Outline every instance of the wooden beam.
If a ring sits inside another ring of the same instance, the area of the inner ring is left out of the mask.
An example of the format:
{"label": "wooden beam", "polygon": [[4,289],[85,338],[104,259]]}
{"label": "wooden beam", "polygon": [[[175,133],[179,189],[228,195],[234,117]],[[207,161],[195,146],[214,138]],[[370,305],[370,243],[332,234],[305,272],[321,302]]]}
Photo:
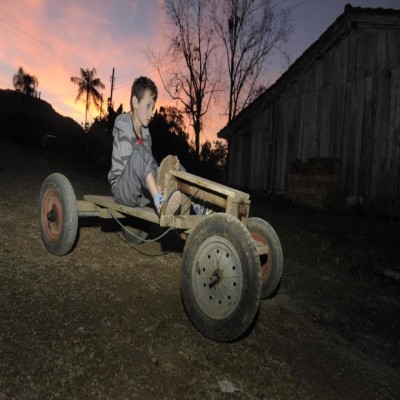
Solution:
{"label": "wooden beam", "polygon": [[247,225],[247,220],[249,215],[250,207],[250,200],[236,199],[228,198],[227,201],[226,213],[227,213],[234,216],[240,220],[244,225]]}
{"label": "wooden beam", "polygon": [[182,180],[192,183],[196,185],[227,196],[230,197],[238,197],[244,199],[249,199],[250,195],[249,194],[226,186],[209,180],[186,172],[180,171],[176,171],[170,170],[170,174]]}
{"label": "wooden beam", "polygon": [[93,203],[83,200],[77,200],[78,213],[80,217],[97,217],[106,219],[119,218],[125,218],[126,216],[118,212],[118,211],[107,208],[100,207]]}
{"label": "wooden beam", "polygon": [[257,253],[259,256],[267,254],[269,254],[270,250],[269,246],[266,244],[260,241],[254,240],[255,246]]}
{"label": "wooden beam", "polygon": [[202,188],[197,188],[186,183],[181,181],[178,182],[178,187],[180,191],[186,194],[190,197],[194,197],[199,199],[203,201],[211,203],[223,208],[225,211],[226,207],[226,198],[220,196],[201,189]]}
{"label": "wooden beam", "polygon": [[178,229],[188,230],[192,230],[205,216],[197,215],[179,215],[173,216],[169,215],[165,215],[160,217],[160,226],[165,227],[174,227]]}
{"label": "wooden beam", "polygon": [[155,223],[159,224],[159,218],[156,212],[153,208],[147,207],[130,207],[116,203],[111,196],[84,195],[84,200],[94,203],[96,205],[118,211],[123,214],[125,214],[146,220]]}
{"label": "wooden beam", "polygon": [[77,205],[78,211],[79,213],[90,212],[99,212],[100,208],[91,202],[90,202],[83,200],[77,200]]}

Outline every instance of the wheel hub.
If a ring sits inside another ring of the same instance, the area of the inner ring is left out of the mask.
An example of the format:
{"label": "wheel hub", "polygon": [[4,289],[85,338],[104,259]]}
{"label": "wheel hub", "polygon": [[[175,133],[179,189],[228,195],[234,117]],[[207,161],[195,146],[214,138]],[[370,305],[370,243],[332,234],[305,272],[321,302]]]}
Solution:
{"label": "wheel hub", "polygon": [[47,214],[47,221],[50,223],[52,223],[56,221],[57,219],[57,212],[54,206]]}
{"label": "wheel hub", "polygon": [[194,294],[202,311],[208,316],[215,319],[227,318],[235,309],[240,300],[243,283],[243,276],[241,263],[237,252],[232,244],[227,240],[221,237],[213,236],[205,240],[199,247],[196,253],[193,265],[194,270],[193,277],[193,283]]}
{"label": "wheel hub", "polygon": [[272,256],[271,251],[268,245],[268,242],[265,237],[254,232],[251,232],[251,234],[256,243],[263,243],[267,251],[265,254],[260,254],[261,270],[262,281],[265,281],[269,276],[271,272],[272,268]]}
{"label": "wheel hub", "polygon": [[45,234],[48,240],[52,241],[56,241],[59,237],[62,231],[63,221],[62,223],[63,213],[61,201],[55,191],[50,189],[44,193],[41,208],[42,206],[42,226]]}

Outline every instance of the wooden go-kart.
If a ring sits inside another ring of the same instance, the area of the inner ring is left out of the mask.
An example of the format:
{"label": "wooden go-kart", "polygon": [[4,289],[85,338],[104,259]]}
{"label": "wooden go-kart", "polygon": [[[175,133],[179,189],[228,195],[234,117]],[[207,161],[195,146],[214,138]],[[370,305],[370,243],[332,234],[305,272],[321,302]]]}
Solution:
{"label": "wooden go-kart", "polygon": [[[234,341],[247,332],[255,318],[261,299],[267,298],[276,290],[281,278],[283,262],[283,256],[280,241],[275,231],[268,222],[259,218],[249,218],[250,201],[249,194],[231,188],[185,172],[171,170],[165,176],[164,192],[166,196],[173,190],[178,189],[184,194],[181,209],[186,208],[180,215],[159,217],[153,208],[147,207],[128,207],[115,203],[110,196],[84,195],[83,200],[77,200],[72,185],[64,175],[57,173],[51,174],[45,180],[40,191],[39,222],[42,239],[47,250],[54,255],[63,256],[71,251],[77,239],[79,217],[87,217],[114,218],[118,220],[130,215],[166,227],[176,229],[186,239],[182,259],[182,274],[181,289],[184,306],[192,322],[201,333],[212,340],[224,342]],[[204,202],[215,207],[217,212],[207,215],[194,215],[187,206],[187,200]],[[137,243],[143,242],[143,237],[138,236]]]}

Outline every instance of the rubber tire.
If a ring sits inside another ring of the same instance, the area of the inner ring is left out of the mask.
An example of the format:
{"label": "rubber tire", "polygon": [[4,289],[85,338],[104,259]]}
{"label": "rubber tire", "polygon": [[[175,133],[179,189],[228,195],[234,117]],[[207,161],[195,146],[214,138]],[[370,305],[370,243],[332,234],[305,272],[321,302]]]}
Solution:
{"label": "rubber tire", "polygon": [[[59,173],[53,173],[46,178],[41,188],[39,200],[39,223],[42,241],[49,252],[54,255],[61,256],[68,254],[72,249],[77,239],[78,227],[78,213],[76,197],[72,186],[69,180],[63,175]],[[51,217],[49,212],[54,212]],[[52,217],[52,221],[48,220]]]}
{"label": "rubber tire", "polygon": [[275,230],[269,223],[262,219],[253,217],[248,219],[247,228],[253,238],[258,240],[268,245],[270,250],[269,254],[266,257],[266,261],[262,258],[266,256],[260,256],[262,286],[261,293],[261,299],[265,299],[271,296],[277,288],[281,279],[283,268],[283,254],[281,244],[278,236]]}
{"label": "rubber tire", "polygon": [[[261,281],[261,273],[259,257],[255,250],[253,239],[244,225],[236,218],[229,214],[215,213],[206,217],[196,226],[186,242],[182,258],[182,280],[181,287],[183,303],[190,319],[197,329],[205,336],[215,341],[222,342],[232,342],[246,333],[253,322],[260,303]],[[241,266],[242,276],[240,286],[242,290],[237,296],[237,303],[227,316],[216,318],[205,313],[201,308],[194,289],[197,270],[195,263],[196,256],[201,250],[202,244],[209,242],[211,237],[211,243],[220,240],[225,240],[236,252]]]}

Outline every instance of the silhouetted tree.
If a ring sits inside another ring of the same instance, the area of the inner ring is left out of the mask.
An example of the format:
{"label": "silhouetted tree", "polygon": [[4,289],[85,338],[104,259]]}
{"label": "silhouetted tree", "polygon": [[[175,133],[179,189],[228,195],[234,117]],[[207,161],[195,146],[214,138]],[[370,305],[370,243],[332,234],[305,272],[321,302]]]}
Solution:
{"label": "silhouetted tree", "polygon": [[213,142],[214,148],[209,140],[203,143],[200,155],[200,159],[203,165],[203,169],[202,176],[206,177],[215,181],[224,182],[227,157],[227,145],[223,142],[218,140]]}
{"label": "silhouetted tree", "polygon": [[209,0],[212,4],[212,19],[208,22],[213,25],[217,34],[221,38],[225,52],[225,60],[227,64],[229,93],[228,100],[228,123],[262,91],[263,87],[259,85],[259,77],[265,66],[268,58],[274,48],[284,52],[281,46],[286,43],[292,30],[289,9],[284,9],[274,12],[275,4],[272,0]]}
{"label": "silhouetted tree", "polygon": [[178,100],[183,107],[184,113],[188,116],[195,135],[195,149],[198,155],[200,151],[200,136],[203,126],[203,117],[209,111],[211,102],[218,88],[220,80],[220,71],[215,53],[216,47],[214,30],[210,22],[211,18],[206,0],[165,0],[165,7],[166,13],[171,29],[169,33],[169,46],[166,55],[158,56],[151,51],[147,51],[147,56],[160,75],[164,87],[173,100]]}
{"label": "silhouetted tree", "polygon": [[156,111],[152,120],[149,126],[152,138],[152,148],[154,156],[159,163],[163,158],[169,154],[173,154],[178,156],[182,164],[187,164],[189,155],[193,151],[188,144],[188,135],[185,131],[184,120],[182,112],[175,107],[167,106],[169,107],[160,107],[159,111]]}
{"label": "silhouetted tree", "polygon": [[38,85],[38,80],[36,77],[25,72],[21,66],[13,77],[13,84],[16,91],[19,91],[26,95],[30,96],[37,97],[37,93],[36,89]]}
{"label": "silhouetted tree", "polygon": [[216,181],[222,182],[225,174],[225,165],[227,146],[221,141],[214,142],[214,146],[208,141],[203,144],[200,155],[198,155],[193,147],[188,142],[188,135],[185,130],[183,113],[175,107],[160,107],[159,111],[156,111],[153,119],[149,126],[152,138],[152,148],[154,156],[159,164],[163,158],[169,154],[177,155],[181,163],[188,172]]}
{"label": "silhouetted tree", "polygon": [[71,81],[79,86],[78,90],[78,94],[75,101],[81,100],[82,95],[86,94],[86,98],[85,100],[86,104],[85,111],[85,131],[87,126],[87,113],[90,105],[92,101],[98,110],[100,108],[100,104],[102,97],[97,88],[104,89],[105,85],[101,82],[100,78],[96,78],[97,74],[95,68],[91,69],[92,70],[87,69],[85,70],[81,68],[80,70],[81,76],[79,77],[70,77]]}
{"label": "silhouetted tree", "polygon": [[111,133],[115,123],[115,118],[116,120],[117,116],[123,113],[123,107],[122,102],[116,111],[114,111],[113,107],[109,102],[107,112],[108,110],[108,115],[106,116],[104,120],[106,123],[107,129],[107,133]]}

